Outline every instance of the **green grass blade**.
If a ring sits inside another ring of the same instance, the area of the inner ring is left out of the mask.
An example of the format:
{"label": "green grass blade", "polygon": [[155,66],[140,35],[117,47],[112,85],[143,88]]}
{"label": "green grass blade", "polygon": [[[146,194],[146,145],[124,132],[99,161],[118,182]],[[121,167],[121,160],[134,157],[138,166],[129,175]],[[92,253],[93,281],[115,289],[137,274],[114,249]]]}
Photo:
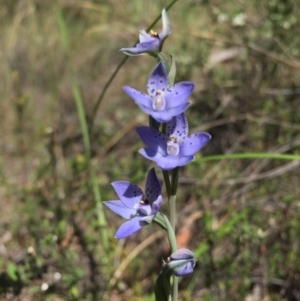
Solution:
{"label": "green grass blade", "polygon": [[215,155],[209,156],[199,157],[195,160],[198,162],[216,161],[218,160],[239,159],[269,159],[290,160],[300,160],[300,155],[285,154],[271,153],[236,153],[238,154],[233,154]]}
{"label": "green grass blade", "polygon": [[59,29],[59,32],[62,43],[64,49],[68,54],[69,50],[69,41],[67,27],[61,8],[58,5],[57,9],[56,16]]}
{"label": "green grass blade", "polygon": [[106,223],[106,219],[104,213],[100,190],[97,182],[97,178],[91,161],[91,149],[90,140],[87,123],[85,115],[85,112],[81,95],[80,90],[74,78],[72,84],[72,88],[75,100],[77,111],[79,118],[81,130],[83,135],[83,139],[87,158],[89,163],[90,173],[90,177],[92,185],[93,192],[96,203],[96,208],[101,235],[104,248],[107,252],[109,249],[109,245],[107,231]]}
{"label": "green grass blade", "polygon": [[73,79],[72,84],[72,89],[75,100],[78,115],[80,123],[81,130],[82,132],[85,150],[87,158],[90,159],[91,155],[91,150],[90,141],[87,123],[86,121],[85,112],[81,95],[79,88],[75,80],[76,79]]}

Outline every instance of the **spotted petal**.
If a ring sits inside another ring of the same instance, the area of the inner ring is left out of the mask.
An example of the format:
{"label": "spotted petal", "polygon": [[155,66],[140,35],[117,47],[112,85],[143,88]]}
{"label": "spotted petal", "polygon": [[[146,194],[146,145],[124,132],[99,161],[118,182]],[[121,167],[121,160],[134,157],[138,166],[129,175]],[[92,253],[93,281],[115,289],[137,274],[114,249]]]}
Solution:
{"label": "spotted petal", "polygon": [[180,147],[180,155],[183,156],[189,156],[193,155],[198,152],[201,148],[203,148],[210,139],[212,137],[207,133],[203,132],[199,132],[191,135],[185,139],[182,143]]}
{"label": "spotted petal", "polygon": [[116,181],[118,182],[114,182],[111,184],[118,195],[123,204],[129,208],[133,209],[137,209],[141,199],[142,199],[143,195],[143,193],[141,189],[136,185],[132,183],[125,181]]}
{"label": "spotted petal", "polygon": [[184,103],[188,100],[192,93],[194,89],[194,83],[190,82],[182,82],[175,84],[173,87],[166,90],[165,93],[166,102],[167,110],[178,106]]}
{"label": "spotted petal", "polygon": [[152,168],[148,173],[145,190],[145,194],[146,198],[150,203],[151,204],[155,201],[156,201],[159,195],[161,195],[161,186],[156,175],[154,168]]}
{"label": "spotted petal", "polygon": [[152,128],[145,126],[140,126],[136,128],[136,130],[143,142],[150,148],[155,151],[159,153],[166,154],[166,139],[164,135],[160,132]]}
{"label": "spotted petal", "polygon": [[153,98],[155,97],[158,90],[162,90],[162,91],[166,90],[169,86],[168,76],[167,71],[165,66],[161,61],[155,68],[151,74],[148,81],[147,88],[148,94]]}
{"label": "spotted petal", "polygon": [[188,133],[188,124],[187,119],[184,113],[181,114],[173,118],[172,119],[171,121],[167,123],[167,136],[174,136],[181,140],[185,139],[187,137]]}

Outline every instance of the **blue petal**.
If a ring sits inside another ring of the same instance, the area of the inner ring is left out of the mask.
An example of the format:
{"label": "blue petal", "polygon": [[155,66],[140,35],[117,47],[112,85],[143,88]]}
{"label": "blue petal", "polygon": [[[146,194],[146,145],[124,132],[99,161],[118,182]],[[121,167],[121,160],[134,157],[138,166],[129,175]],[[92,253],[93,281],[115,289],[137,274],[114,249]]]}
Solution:
{"label": "blue petal", "polygon": [[176,167],[183,166],[185,165],[194,159],[194,156],[178,157],[180,156],[164,156],[154,161],[157,163],[158,167],[162,169],[163,170],[170,170],[175,168]]}
{"label": "blue petal", "polygon": [[195,254],[191,251],[190,250],[185,248],[182,248],[175,251],[175,252],[170,255],[170,259],[173,260],[189,259],[193,259],[195,258]]}
{"label": "blue petal", "polygon": [[136,47],[140,52],[147,53],[155,53],[159,52],[160,44],[160,40],[158,38],[154,38],[151,40],[145,41],[137,44]]}
{"label": "blue petal", "polygon": [[207,133],[203,132],[199,132],[191,135],[184,140],[180,146],[180,155],[183,156],[189,156],[193,155],[206,145],[206,143],[210,140],[211,136]]}
{"label": "blue petal", "polygon": [[122,224],[117,231],[115,235],[116,238],[119,239],[124,238],[133,234],[140,230],[146,223],[141,221],[141,218],[142,220],[143,216],[138,216]]}
{"label": "blue petal", "polygon": [[189,102],[186,102],[177,107],[167,110],[157,111],[153,111],[149,113],[153,118],[159,122],[164,123],[168,122],[174,117],[179,115],[185,111],[190,104]]}
{"label": "blue petal", "polygon": [[132,48],[121,48],[120,51],[129,56],[136,56],[144,54],[145,54],[147,53],[142,51],[142,50],[135,47],[130,47]]}
{"label": "blue petal", "polygon": [[156,162],[161,158],[163,157],[163,154],[158,152],[157,151],[147,147],[145,148],[143,148],[139,150],[139,153],[146,158],[152,161]]}
{"label": "blue petal", "polygon": [[143,142],[150,148],[154,151],[158,153],[166,154],[166,144],[167,142],[165,136],[160,132],[152,128],[145,126],[140,126],[136,128],[136,130]]}
{"label": "blue petal", "polygon": [[132,88],[127,86],[122,87],[127,94],[129,96],[134,100],[137,105],[139,105],[142,110],[147,110],[147,112],[145,113],[149,114],[149,112],[152,112],[152,99],[147,95]]}
{"label": "blue petal", "polygon": [[186,263],[183,267],[175,268],[173,270],[174,275],[178,276],[182,276],[192,273],[194,269],[195,263],[196,262],[190,262]]}
{"label": "blue petal", "polygon": [[151,214],[153,215],[157,215],[156,214],[159,210],[162,204],[162,197],[160,194],[157,199],[152,203],[152,210]]}
{"label": "blue petal", "polygon": [[193,156],[181,156],[180,158],[179,156],[179,161],[178,166],[180,166],[178,167],[183,166],[194,160],[196,158]]}
{"label": "blue petal", "polygon": [[143,193],[140,187],[139,187],[135,184],[125,181],[116,181],[118,182],[114,182],[111,184],[118,195],[123,204],[129,208],[133,209],[137,209],[142,198],[143,197]]}
{"label": "blue petal", "polygon": [[152,209],[150,204],[148,204],[142,205],[142,203],[139,207],[139,213],[144,216],[149,216],[151,213]]}
{"label": "blue petal", "polygon": [[130,219],[134,217],[137,213],[137,210],[131,209],[127,207],[120,201],[107,201],[103,203],[110,209],[117,214],[126,219]]}
{"label": "blue petal", "polygon": [[160,41],[157,39],[152,39],[154,40],[150,41],[139,43],[135,46],[137,47],[123,48],[121,48],[120,51],[127,55],[132,56],[133,56],[150,53],[150,54],[158,52],[160,47]]}
{"label": "blue petal", "polygon": [[147,88],[148,93],[152,98],[156,96],[156,92],[159,90],[165,91],[169,86],[168,76],[166,68],[162,62],[160,62],[155,68],[150,76],[148,81]]}
{"label": "blue petal", "polygon": [[139,39],[140,43],[151,42],[154,38],[148,33],[144,30],[140,30],[139,37]]}
{"label": "blue petal", "polygon": [[163,170],[169,170],[174,169],[174,168],[179,166],[179,157],[177,156],[166,156],[162,157],[157,160],[156,159],[157,166]]}
{"label": "blue petal", "polygon": [[153,168],[149,170],[146,183],[145,191],[145,195],[146,199],[150,202],[151,205],[154,201],[156,201],[159,195],[161,195],[161,186],[156,175],[155,170],[154,168]]}
{"label": "blue petal", "polygon": [[172,108],[177,107],[182,104],[186,102],[188,100],[192,93],[195,85],[191,82],[182,82],[178,83],[173,87],[166,90],[166,96],[165,94],[166,99],[166,103],[167,109],[168,110]]}
{"label": "blue petal", "polygon": [[178,138],[180,140],[182,140],[186,138],[188,134],[188,124],[187,119],[184,113],[181,113],[181,114],[175,117],[169,122],[167,124],[167,136],[174,136]]}

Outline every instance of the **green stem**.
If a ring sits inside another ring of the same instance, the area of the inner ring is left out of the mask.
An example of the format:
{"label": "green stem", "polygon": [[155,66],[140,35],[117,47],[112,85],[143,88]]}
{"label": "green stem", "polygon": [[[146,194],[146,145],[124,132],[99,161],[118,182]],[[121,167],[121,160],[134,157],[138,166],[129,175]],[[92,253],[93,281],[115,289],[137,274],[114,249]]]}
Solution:
{"label": "green stem", "polygon": [[170,217],[170,223],[172,227],[174,232],[175,232],[176,220],[176,195],[171,195],[169,199],[169,203]]}
{"label": "green stem", "polygon": [[177,246],[175,233],[172,226],[171,226],[170,222],[166,216],[164,214],[160,213],[163,217],[164,218],[167,232],[170,245],[171,249],[172,254],[173,253],[177,250]]}
{"label": "green stem", "polygon": [[174,276],[173,277],[173,301],[177,301],[178,299],[178,277]]}
{"label": "green stem", "polygon": [[[170,217],[170,221],[176,241],[175,231],[176,225],[176,201],[177,195],[176,197],[177,192],[179,169],[177,166],[176,168],[172,170],[171,187],[171,196],[169,199]],[[177,301],[178,299],[178,278],[175,276],[173,276],[173,291],[172,298],[173,296],[173,301]]]}
{"label": "green stem", "polygon": [[172,170],[171,188],[171,191],[172,195],[176,195],[177,193],[178,180],[179,174],[179,167],[177,167]]}
{"label": "green stem", "polygon": [[153,221],[156,223],[162,228],[167,231],[167,228],[164,217],[159,211],[154,218]]}
{"label": "green stem", "polygon": [[170,222],[175,233],[176,221],[176,201],[177,195],[176,197],[177,191],[178,182],[179,168],[177,167],[172,170],[171,185],[171,194],[169,198],[170,217]]}
{"label": "green stem", "polygon": [[171,184],[169,174],[169,172],[165,170],[161,171],[163,172],[163,175],[165,184],[168,197],[168,199],[170,199],[171,193]]}

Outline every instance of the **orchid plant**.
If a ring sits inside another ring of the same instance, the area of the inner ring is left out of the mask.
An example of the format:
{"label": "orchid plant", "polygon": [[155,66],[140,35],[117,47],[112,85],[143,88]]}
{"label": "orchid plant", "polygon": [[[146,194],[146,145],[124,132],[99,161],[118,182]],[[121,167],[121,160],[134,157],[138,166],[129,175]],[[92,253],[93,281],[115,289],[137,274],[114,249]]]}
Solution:
{"label": "orchid plant", "polygon": [[138,151],[145,158],[154,162],[163,174],[169,206],[169,218],[159,211],[163,202],[161,185],[158,179],[154,168],[150,169],[148,173],[144,193],[138,185],[125,181],[112,182],[112,185],[119,199],[104,202],[106,206],[117,214],[128,220],[120,226],[115,235],[117,239],[125,238],[135,233],[151,223],[156,223],[166,231],[170,246],[170,255],[167,260],[163,262],[162,268],[155,284],[155,293],[156,301],[169,301],[171,296],[173,301],[178,301],[178,277],[192,273],[197,262],[193,252],[185,248],[177,249],[175,232],[176,210],[176,199],[179,167],[183,166],[194,160],[195,154],[205,146],[211,137],[208,133],[200,132],[188,135],[188,124],[185,112],[190,104],[189,100],[194,88],[194,83],[186,81],[175,84],[173,82],[175,67],[174,60],[169,64],[165,56],[161,52],[164,41],[172,32],[166,10],[162,9],[162,30],[159,34],[153,31],[149,33],[142,30],[139,36],[140,42],[133,48],[122,48],[121,51],[130,56],[148,54],[155,57],[158,63],[149,77],[146,94],[128,86],[124,86],[124,91],[131,97],[143,112],[149,115],[149,126],[139,126],[136,130],[145,146]]}

